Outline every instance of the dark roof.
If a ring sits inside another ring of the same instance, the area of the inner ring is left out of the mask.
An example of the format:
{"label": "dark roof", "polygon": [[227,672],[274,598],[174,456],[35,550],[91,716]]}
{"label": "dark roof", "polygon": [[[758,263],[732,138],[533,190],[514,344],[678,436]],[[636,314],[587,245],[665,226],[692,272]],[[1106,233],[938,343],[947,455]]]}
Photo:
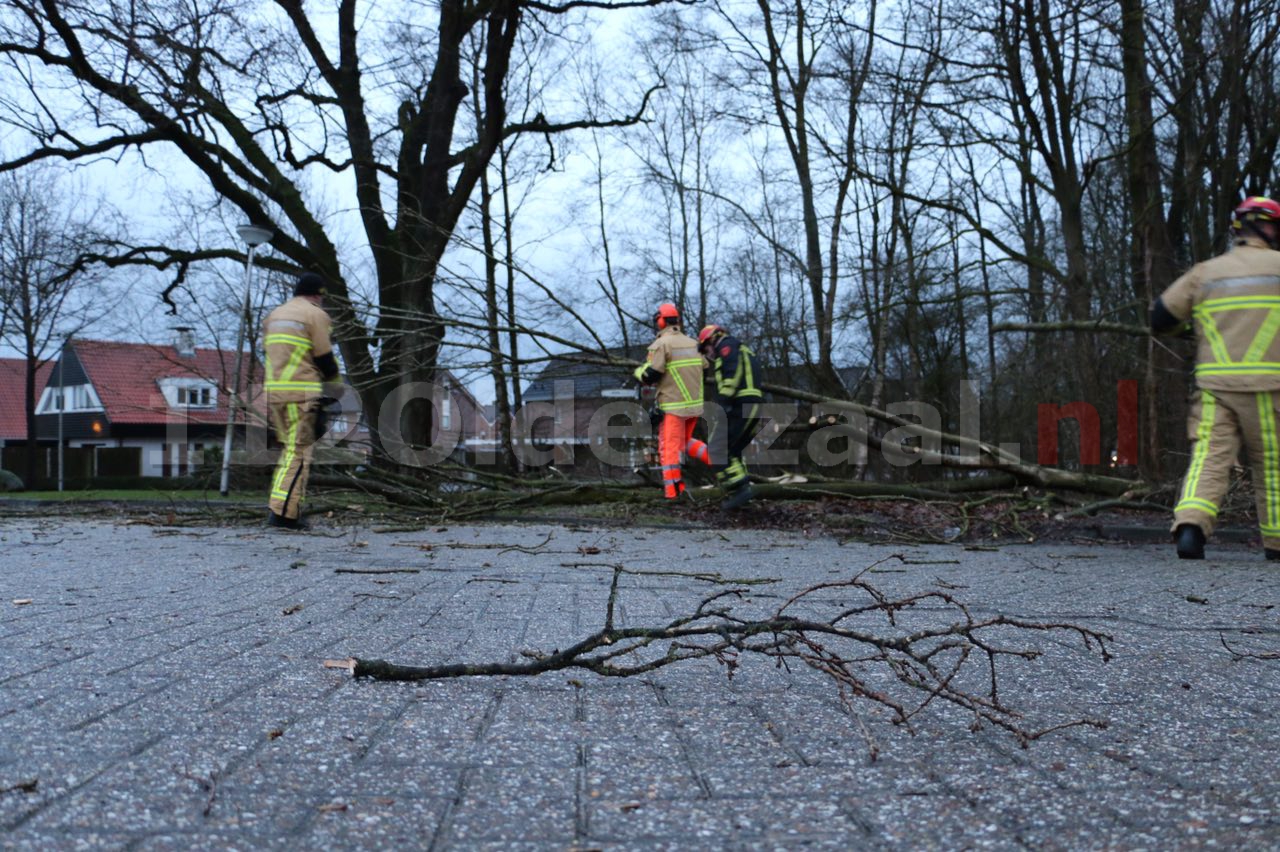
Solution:
{"label": "dark roof", "polygon": [[[811,393],[818,393],[818,386],[814,370],[804,365],[795,365],[788,368],[765,367],[761,369],[763,382],[780,385]],[[837,367],[836,372],[850,397],[855,398],[869,380],[870,368],[866,365],[854,365],[843,367]]]}
{"label": "dark roof", "polygon": [[[530,383],[522,394],[523,401],[551,401],[553,397],[555,382],[572,381],[572,395],[577,398],[600,398],[606,390],[622,390],[631,379],[634,367],[628,366],[605,366],[572,360],[568,357],[553,357]],[[637,362],[644,360],[647,350],[647,344],[633,346],[628,349],[617,347],[600,353],[605,357]]]}

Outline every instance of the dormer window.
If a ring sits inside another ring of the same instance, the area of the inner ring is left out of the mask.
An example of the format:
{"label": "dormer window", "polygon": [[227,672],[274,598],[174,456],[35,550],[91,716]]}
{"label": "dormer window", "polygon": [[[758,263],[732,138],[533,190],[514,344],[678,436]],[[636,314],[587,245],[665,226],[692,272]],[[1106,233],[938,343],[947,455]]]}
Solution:
{"label": "dormer window", "polygon": [[212,383],[201,379],[179,378],[160,379],[160,388],[170,408],[214,408],[217,404],[217,387]]}
{"label": "dormer window", "polygon": [[212,407],[213,389],[208,386],[201,387],[177,387],[177,405],[192,407]]}

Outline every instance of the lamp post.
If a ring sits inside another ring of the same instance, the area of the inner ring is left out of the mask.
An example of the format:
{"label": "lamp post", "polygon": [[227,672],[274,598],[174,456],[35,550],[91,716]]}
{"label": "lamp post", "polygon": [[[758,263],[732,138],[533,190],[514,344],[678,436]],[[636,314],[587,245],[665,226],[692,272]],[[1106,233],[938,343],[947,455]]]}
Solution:
{"label": "lamp post", "polygon": [[244,223],[236,228],[238,234],[248,247],[245,264],[245,287],[244,298],[241,309],[236,348],[232,395],[228,402],[228,416],[224,441],[220,486],[221,496],[229,495],[229,471],[236,410],[238,406],[241,384],[242,359],[247,317],[251,309],[251,293],[253,260],[257,246],[267,242],[273,235],[273,229]]}
{"label": "lamp post", "polygon": [[68,345],[71,341],[71,335],[67,334],[63,339],[63,344],[59,359],[58,374],[58,405],[57,428],[58,439],[57,446],[57,491],[61,493],[64,489],[64,457],[63,446],[64,440],[63,415],[67,400],[64,381],[65,371],[65,359]]}

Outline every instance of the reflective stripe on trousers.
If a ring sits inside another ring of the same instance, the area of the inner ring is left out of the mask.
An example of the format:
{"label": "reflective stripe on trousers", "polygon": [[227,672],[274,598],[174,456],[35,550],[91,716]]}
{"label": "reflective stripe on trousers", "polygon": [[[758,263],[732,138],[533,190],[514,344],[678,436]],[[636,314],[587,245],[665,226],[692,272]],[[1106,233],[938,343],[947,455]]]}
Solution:
{"label": "reflective stripe on trousers", "polygon": [[281,453],[273,476],[269,499],[269,508],[276,514],[293,520],[300,516],[315,443],[315,399],[302,402],[274,402],[269,404],[270,413],[277,437],[282,445]]}
{"label": "reflective stripe on trousers", "polygon": [[1230,392],[1202,390],[1189,415],[1189,431],[1193,438],[1192,454],[1175,509],[1173,529],[1186,522],[1199,526],[1208,534],[1212,532],[1223,500],[1231,483],[1232,471],[1239,461],[1241,446],[1245,448],[1249,460],[1259,527],[1265,546],[1273,549],[1280,548],[1280,437],[1277,433],[1277,392]]}

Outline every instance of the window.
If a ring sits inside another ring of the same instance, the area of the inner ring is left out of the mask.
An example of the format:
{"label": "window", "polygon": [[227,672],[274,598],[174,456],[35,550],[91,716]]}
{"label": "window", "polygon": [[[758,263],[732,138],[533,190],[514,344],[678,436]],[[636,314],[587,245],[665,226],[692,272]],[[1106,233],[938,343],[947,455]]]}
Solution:
{"label": "window", "polygon": [[37,408],[38,413],[54,413],[60,411],[74,412],[103,410],[101,403],[90,384],[81,384],[62,387],[46,387]]}
{"label": "window", "polygon": [[166,378],[159,381],[160,387],[168,405],[173,408],[214,408],[217,403],[217,389],[214,384],[200,379],[190,378]]}
{"label": "window", "polygon": [[212,390],[209,386],[195,387],[177,387],[177,406],[206,407],[211,406]]}
{"label": "window", "polygon": [[451,428],[452,420],[452,395],[447,389],[441,401],[441,428],[446,430]]}

